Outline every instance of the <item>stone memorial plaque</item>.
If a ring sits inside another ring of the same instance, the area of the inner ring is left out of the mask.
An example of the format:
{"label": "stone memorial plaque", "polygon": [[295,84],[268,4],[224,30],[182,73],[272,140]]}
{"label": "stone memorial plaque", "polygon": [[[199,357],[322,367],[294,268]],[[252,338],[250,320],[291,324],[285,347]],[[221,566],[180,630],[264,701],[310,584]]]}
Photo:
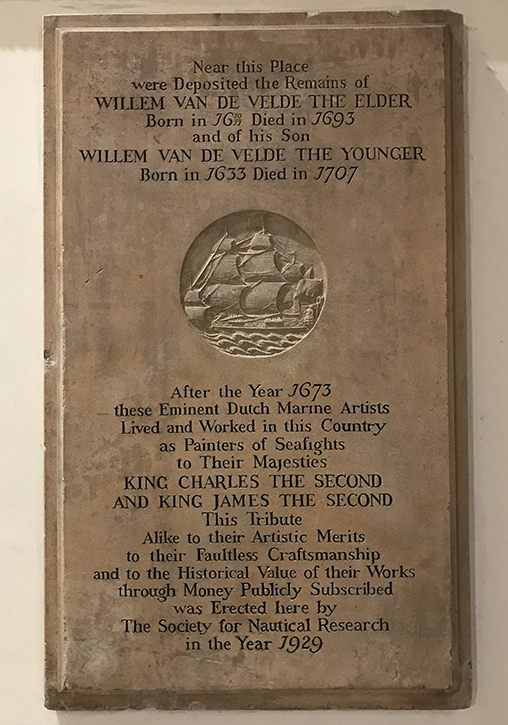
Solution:
{"label": "stone memorial plaque", "polygon": [[172,708],[458,708],[470,701],[465,362],[465,283],[461,17],[445,11],[382,13],[53,17],[46,21],[47,521],[47,705],[53,709]]}

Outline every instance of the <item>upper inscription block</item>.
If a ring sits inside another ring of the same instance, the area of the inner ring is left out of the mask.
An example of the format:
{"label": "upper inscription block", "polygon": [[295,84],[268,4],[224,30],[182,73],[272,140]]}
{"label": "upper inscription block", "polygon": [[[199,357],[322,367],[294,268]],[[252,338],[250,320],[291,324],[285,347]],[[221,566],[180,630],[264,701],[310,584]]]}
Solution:
{"label": "upper inscription block", "polygon": [[461,18],[448,11],[408,13],[197,16],[113,16],[48,18],[46,26],[47,500],[47,703],[52,708],[192,707],[237,708],[461,708],[469,703],[468,600],[461,57]]}

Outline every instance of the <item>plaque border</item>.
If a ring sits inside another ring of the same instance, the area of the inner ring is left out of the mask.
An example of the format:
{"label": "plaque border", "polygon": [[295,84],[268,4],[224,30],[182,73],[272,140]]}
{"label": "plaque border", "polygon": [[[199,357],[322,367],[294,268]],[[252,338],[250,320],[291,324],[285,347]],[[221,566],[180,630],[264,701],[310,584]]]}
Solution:
{"label": "plaque border", "polygon": [[[46,16],[44,22],[44,134],[45,351],[45,586],[46,708],[58,710],[109,710],[154,708],[162,710],[306,710],[329,709],[458,709],[468,707],[472,701],[469,488],[467,360],[467,278],[464,114],[463,15],[445,10],[392,11],[199,14],[131,14]],[[447,245],[448,357],[450,444],[451,555],[452,567],[453,686],[448,690],[327,688],[323,689],[252,690],[204,692],[172,692],[168,690],[98,692],[90,690],[69,690],[66,686],[64,649],[65,625],[63,618],[63,432],[65,348],[62,295],[62,240],[61,119],[62,97],[61,79],[62,61],[61,40],[64,32],[133,29],[208,30],[263,27],[284,28],[310,28],[321,27],[443,27],[445,41],[445,85]]]}

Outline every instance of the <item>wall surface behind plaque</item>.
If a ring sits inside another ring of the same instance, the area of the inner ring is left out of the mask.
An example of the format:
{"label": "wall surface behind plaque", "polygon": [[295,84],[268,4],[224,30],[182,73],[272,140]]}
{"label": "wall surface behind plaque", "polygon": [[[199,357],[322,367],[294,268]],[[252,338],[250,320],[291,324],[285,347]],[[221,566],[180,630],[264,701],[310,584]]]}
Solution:
{"label": "wall surface behind plaque", "polygon": [[[364,1],[288,0],[221,2],[125,0],[0,0],[0,237],[1,241],[0,288],[1,344],[0,533],[0,721],[5,725],[114,725],[253,724],[262,721],[277,725],[302,725],[311,719],[320,725],[414,725],[501,725],[507,722],[508,703],[508,571],[503,553],[508,550],[508,448],[506,444],[508,428],[508,246],[508,3],[504,0],[451,0],[447,2],[408,0],[402,5],[376,0]],[[476,682],[475,704],[468,711],[445,712],[197,713],[130,712],[114,713],[53,713],[43,708],[43,609],[42,346],[42,79],[41,27],[43,14],[88,13],[330,10],[417,9],[443,7],[462,13],[467,27],[469,158],[469,189],[468,220],[470,300],[470,404],[474,533],[473,539]]]}

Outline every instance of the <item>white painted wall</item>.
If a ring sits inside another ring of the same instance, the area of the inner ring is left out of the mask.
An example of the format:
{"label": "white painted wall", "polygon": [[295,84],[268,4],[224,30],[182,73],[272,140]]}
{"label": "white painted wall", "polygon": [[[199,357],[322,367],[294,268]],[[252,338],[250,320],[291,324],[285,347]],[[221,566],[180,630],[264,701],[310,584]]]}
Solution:
{"label": "white painted wall", "polygon": [[[181,0],[0,0],[0,370],[3,376],[0,389],[0,722],[4,725],[183,725],[242,724],[303,725],[312,721],[320,725],[507,725],[508,717],[508,387],[508,0],[419,0],[391,3],[387,0],[225,0],[221,2]],[[447,712],[199,713],[130,712],[112,713],[53,713],[43,708],[43,642],[42,311],[42,193],[41,30],[43,14],[122,12],[188,12],[304,10],[413,9],[444,7],[464,13],[468,34],[470,202],[469,215],[470,271],[471,440],[472,444],[476,641],[476,702],[469,711]]]}

